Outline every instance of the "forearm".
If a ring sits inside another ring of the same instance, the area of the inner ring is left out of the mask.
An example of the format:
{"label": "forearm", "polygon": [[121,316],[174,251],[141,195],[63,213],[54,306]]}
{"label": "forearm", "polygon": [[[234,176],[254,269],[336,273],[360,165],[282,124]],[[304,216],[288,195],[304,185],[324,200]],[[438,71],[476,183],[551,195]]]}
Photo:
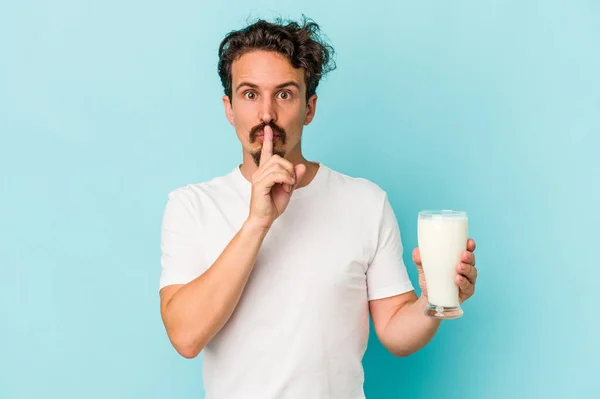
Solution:
{"label": "forearm", "polygon": [[180,354],[186,357],[195,357],[226,323],[236,307],[253,268],[258,253],[267,231],[254,225],[251,221],[247,221],[230,242],[212,266],[204,273],[194,280],[180,288],[166,305],[163,318],[171,341]]}
{"label": "forearm", "polygon": [[414,302],[405,304],[394,315],[387,324],[384,330],[382,343],[389,351],[395,355],[404,357],[416,352],[425,346],[433,337],[437,331],[440,325],[440,321],[426,316],[424,312],[427,305],[427,298],[421,297]]}

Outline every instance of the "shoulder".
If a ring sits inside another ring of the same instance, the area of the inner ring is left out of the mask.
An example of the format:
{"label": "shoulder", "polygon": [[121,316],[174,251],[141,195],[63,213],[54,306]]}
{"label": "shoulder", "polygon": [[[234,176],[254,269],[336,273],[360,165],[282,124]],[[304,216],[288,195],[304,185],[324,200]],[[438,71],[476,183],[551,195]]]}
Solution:
{"label": "shoulder", "polygon": [[231,172],[205,181],[195,183],[191,183],[175,188],[168,192],[167,199],[168,203],[174,206],[186,208],[189,212],[197,211],[201,207],[202,203],[207,201],[218,202],[229,195],[233,194],[235,190],[235,184]]}
{"label": "shoulder", "polygon": [[360,177],[356,177],[325,167],[327,174],[327,186],[332,192],[337,192],[343,194],[345,198],[350,198],[361,205],[377,205],[381,206],[387,195],[386,191],[376,183],[366,178]]}

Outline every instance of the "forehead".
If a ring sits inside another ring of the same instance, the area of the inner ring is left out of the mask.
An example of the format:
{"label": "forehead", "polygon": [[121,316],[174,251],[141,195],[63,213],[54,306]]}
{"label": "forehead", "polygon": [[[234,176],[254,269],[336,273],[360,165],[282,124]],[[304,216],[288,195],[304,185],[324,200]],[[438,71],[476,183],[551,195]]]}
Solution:
{"label": "forehead", "polygon": [[265,88],[278,85],[284,82],[290,81],[294,81],[302,87],[304,86],[304,70],[301,68],[294,68],[285,56],[278,53],[259,50],[246,53],[232,63],[232,81],[234,90],[238,83],[247,81]]}

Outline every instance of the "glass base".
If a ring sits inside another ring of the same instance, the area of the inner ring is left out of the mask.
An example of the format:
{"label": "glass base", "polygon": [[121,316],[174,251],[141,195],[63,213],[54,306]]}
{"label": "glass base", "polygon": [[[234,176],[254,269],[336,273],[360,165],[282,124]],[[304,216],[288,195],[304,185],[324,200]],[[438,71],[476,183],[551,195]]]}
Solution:
{"label": "glass base", "polygon": [[436,306],[432,304],[428,303],[425,311],[425,315],[432,318],[444,320],[449,319],[453,319],[460,318],[463,314],[463,310],[459,307],[450,307]]}

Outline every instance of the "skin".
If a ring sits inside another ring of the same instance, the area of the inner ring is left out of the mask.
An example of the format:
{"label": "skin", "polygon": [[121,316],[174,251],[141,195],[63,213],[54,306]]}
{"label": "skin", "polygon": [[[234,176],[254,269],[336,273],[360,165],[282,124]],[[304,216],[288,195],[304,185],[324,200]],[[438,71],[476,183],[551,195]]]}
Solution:
{"label": "skin", "polygon": [[[309,184],[317,173],[320,164],[306,160],[302,154],[301,141],[303,127],[311,123],[316,111],[317,95],[312,95],[307,100],[303,69],[294,68],[284,56],[272,52],[254,51],[245,54],[232,63],[232,96],[222,98],[227,119],[234,127],[242,148],[243,161],[240,169],[245,178],[253,184],[248,218],[214,264],[202,275],[185,285],[173,285],[163,288],[160,293],[162,318],[169,338],[177,351],[186,358],[194,358],[226,323],[236,307],[253,268],[259,250],[267,233],[276,219],[285,211],[294,192]],[[422,268],[419,250],[415,247],[412,256],[419,272],[419,283],[422,293],[419,298],[414,291],[391,297],[370,301],[369,306],[376,332],[383,345],[394,355],[406,356],[419,350],[429,342],[439,327],[440,321],[424,316],[424,310],[427,304],[427,286]],[[459,288],[461,304],[473,295],[477,276],[475,265],[475,242],[469,238],[460,264],[456,265],[455,281]],[[275,135],[280,129],[285,130],[285,141]],[[258,139],[253,142],[250,132],[254,130]]]}
{"label": "skin", "polygon": [[318,171],[318,163],[307,161],[302,154],[301,141],[303,126],[310,125],[315,115],[318,95],[313,95],[307,100],[303,69],[293,67],[285,57],[277,53],[261,51],[255,51],[245,54],[232,64],[232,97],[224,96],[223,101],[227,119],[235,129],[238,139],[242,145],[243,161],[241,168],[242,174],[250,181],[258,168],[251,154],[260,152],[262,146],[260,142],[250,143],[249,132],[255,126],[268,123],[275,123],[286,131],[286,145],[276,138],[273,144],[274,151],[294,165],[305,165],[307,174],[297,187],[301,188],[310,183]]}

